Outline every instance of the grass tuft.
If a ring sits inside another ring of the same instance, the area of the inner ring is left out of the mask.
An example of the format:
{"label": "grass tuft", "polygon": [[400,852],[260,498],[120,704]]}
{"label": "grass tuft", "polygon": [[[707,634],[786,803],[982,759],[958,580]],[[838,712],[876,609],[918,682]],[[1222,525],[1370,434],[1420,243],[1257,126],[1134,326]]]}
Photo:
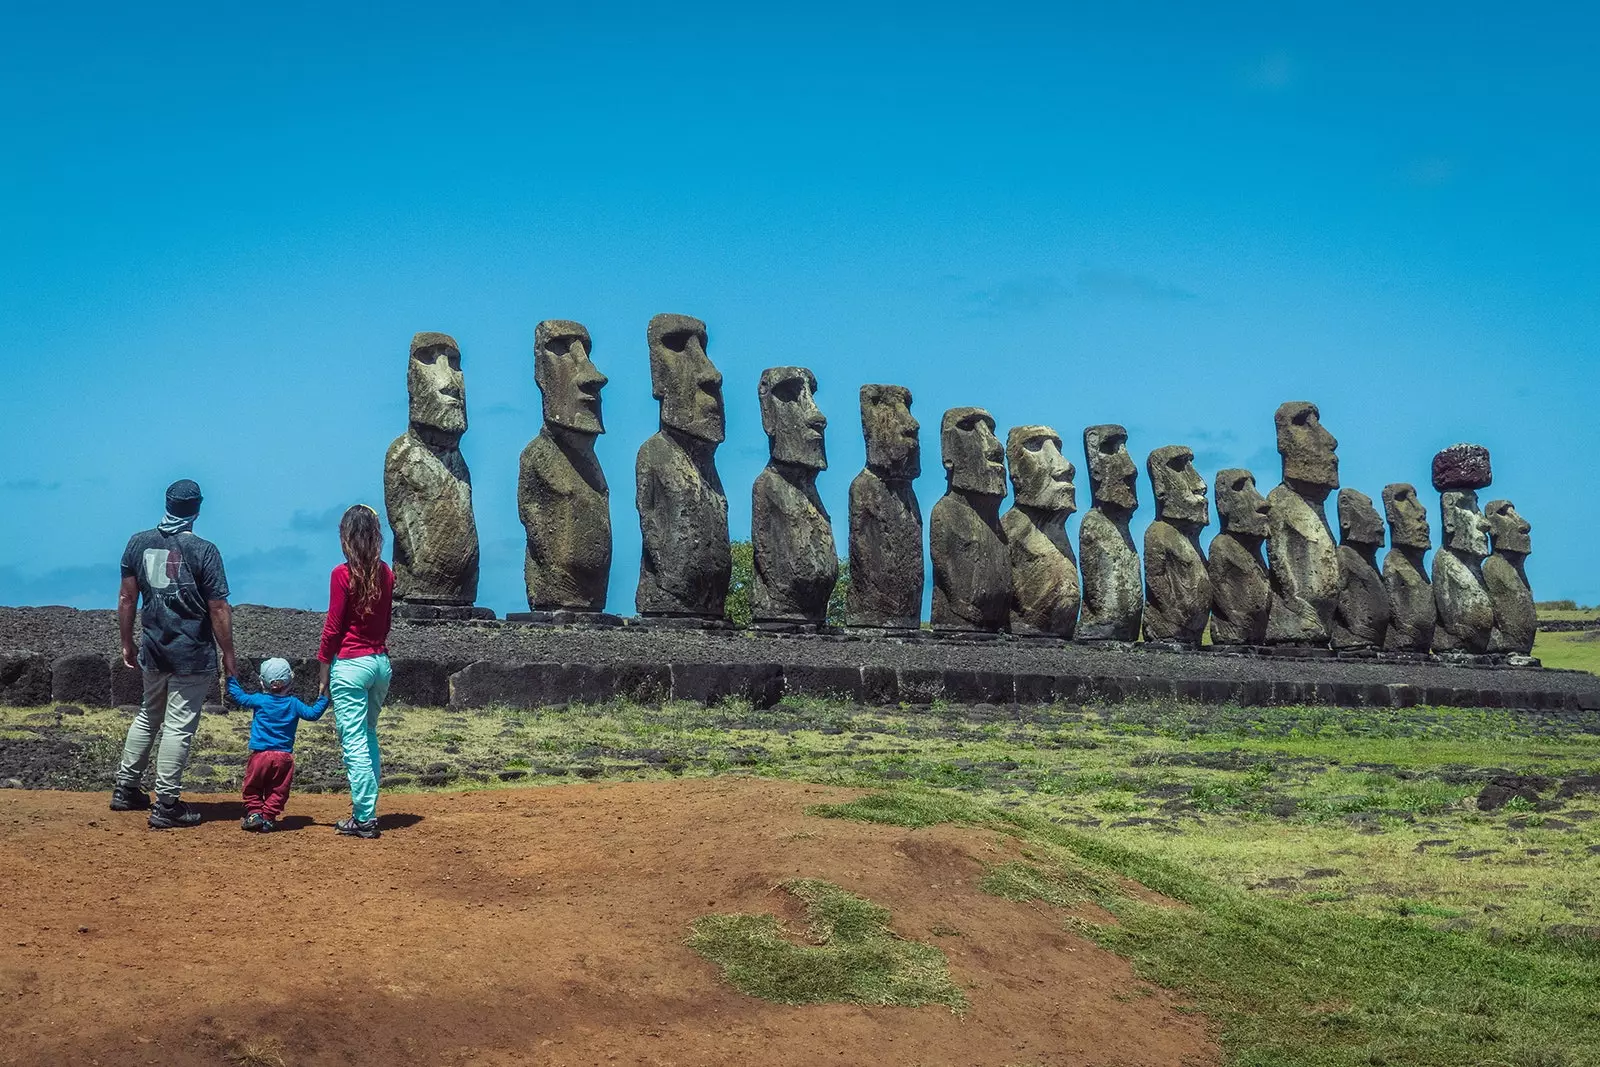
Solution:
{"label": "grass tuft", "polygon": [[840,1003],[917,1006],[939,1003],[958,1013],[966,1008],[966,998],[950,979],[945,954],[932,945],[900,938],[889,928],[889,910],[825,881],[804,879],[783,882],[781,888],[805,904],[808,943],[798,943],[773,915],[727,914],[704,916],[693,923],[687,945],[723,969],[724,978],[745,994],[785,1004]]}

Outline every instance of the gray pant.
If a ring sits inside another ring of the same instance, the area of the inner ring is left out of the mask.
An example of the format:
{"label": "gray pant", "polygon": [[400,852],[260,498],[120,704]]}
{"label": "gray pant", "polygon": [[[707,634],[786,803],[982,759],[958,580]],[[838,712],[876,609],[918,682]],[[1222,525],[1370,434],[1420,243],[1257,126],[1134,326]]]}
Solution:
{"label": "gray pant", "polygon": [[177,802],[181,789],[181,780],[200,718],[202,703],[217,681],[213,674],[183,675],[146,671],[143,675],[144,690],[142,706],[129,728],[116,780],[118,786],[140,788],[153,748],[156,752],[155,790],[158,800],[167,803]]}

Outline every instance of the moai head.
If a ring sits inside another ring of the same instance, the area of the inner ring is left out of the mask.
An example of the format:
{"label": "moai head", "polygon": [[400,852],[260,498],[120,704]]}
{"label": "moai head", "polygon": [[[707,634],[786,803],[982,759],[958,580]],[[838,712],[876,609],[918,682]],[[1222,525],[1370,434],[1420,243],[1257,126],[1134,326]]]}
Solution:
{"label": "moai head", "polygon": [[1340,489],[1337,499],[1337,508],[1341,542],[1354,545],[1380,547],[1385,543],[1383,523],[1370,497],[1360,491],[1350,488]]}
{"label": "moai head", "polygon": [[604,433],[600,392],[609,380],[590,361],[591,343],[589,332],[580,323],[563,320],[546,320],[537,324],[535,338],[535,378],[543,398],[543,415],[547,424],[593,435]]}
{"label": "moai head", "polygon": [[1061,437],[1050,427],[1035,425],[1012,428],[1008,435],[1006,451],[1016,505],[1063,513],[1070,516],[1076,509],[1075,467],[1061,452]]}
{"label": "moai head", "polygon": [[788,366],[769,368],[762,373],[757,387],[763,428],[769,439],[770,456],[773,461],[819,470],[827,469],[824,433],[827,421],[813,399],[817,386],[813,372],[806,368]]}
{"label": "moai head", "polygon": [[861,385],[860,404],[862,427],[866,443],[867,466],[884,479],[907,480],[920,476],[920,424],[910,412],[912,396],[909,390],[899,385]]}
{"label": "moai head", "polygon": [[1193,465],[1193,451],[1185,446],[1163,446],[1152,451],[1147,458],[1147,472],[1152,483],[1158,520],[1177,525],[1206,526],[1210,517],[1205,482]]}
{"label": "moai head", "polygon": [[1490,554],[1488,537],[1491,526],[1480,510],[1475,489],[1445,491],[1441,494],[1442,540],[1444,547],[1467,556],[1482,559]]}
{"label": "moai head", "polygon": [[409,420],[414,429],[438,436],[458,439],[467,429],[464,386],[459,350],[454,339],[444,333],[420,332],[413,336],[408,364]]}
{"label": "moai head", "polygon": [[1136,467],[1126,448],[1127,432],[1123,426],[1112,424],[1089,426],[1084,432],[1084,445],[1091,486],[1092,501],[1095,506],[1108,506],[1130,511],[1137,510]]}
{"label": "moai head", "polygon": [[1217,473],[1214,492],[1223,532],[1242,537],[1266,538],[1269,531],[1269,509],[1266,499],[1259,491],[1252,473],[1244,469],[1225,469]]}
{"label": "moai head", "polygon": [[651,319],[647,330],[650,358],[653,396],[660,402],[660,424],[707,442],[720,443],[725,437],[722,377],[706,355],[707,332],[704,322],[686,315],[660,314]]}
{"label": "moai head", "polygon": [[1497,552],[1527,555],[1531,552],[1531,525],[1523,519],[1509,500],[1494,500],[1487,505],[1486,513],[1490,526],[1493,550]]}
{"label": "moai head", "polygon": [[942,460],[952,489],[998,497],[1004,495],[1006,478],[1003,447],[994,433],[995,421],[986,410],[975,407],[959,407],[947,410],[942,418],[941,433]]}
{"label": "moai head", "polygon": [[1321,424],[1319,410],[1315,404],[1302,401],[1292,401],[1281,404],[1276,413],[1277,446],[1283,460],[1283,477],[1285,481],[1295,481],[1330,490],[1339,487],[1338,460],[1335,452],[1338,442]]}
{"label": "moai head", "polygon": [[1426,509],[1412,485],[1407,483],[1396,483],[1385,486],[1382,496],[1390,529],[1391,544],[1396,548],[1427,549],[1431,547],[1431,531]]}

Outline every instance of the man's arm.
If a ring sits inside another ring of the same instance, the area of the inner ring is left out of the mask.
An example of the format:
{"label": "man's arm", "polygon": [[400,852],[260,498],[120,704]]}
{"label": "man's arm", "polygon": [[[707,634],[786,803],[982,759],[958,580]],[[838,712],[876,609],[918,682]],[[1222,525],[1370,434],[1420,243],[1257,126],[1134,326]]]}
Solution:
{"label": "man's arm", "polygon": [[139,596],[137,577],[125,575],[121,580],[118,598],[118,622],[119,626],[122,658],[124,666],[131,669],[138,669],[137,654],[133,641],[133,627]]}
{"label": "man's arm", "polygon": [[216,641],[221,653],[224,672],[229,678],[237,675],[234,646],[231,629],[231,607],[226,599],[208,600],[208,609]]}

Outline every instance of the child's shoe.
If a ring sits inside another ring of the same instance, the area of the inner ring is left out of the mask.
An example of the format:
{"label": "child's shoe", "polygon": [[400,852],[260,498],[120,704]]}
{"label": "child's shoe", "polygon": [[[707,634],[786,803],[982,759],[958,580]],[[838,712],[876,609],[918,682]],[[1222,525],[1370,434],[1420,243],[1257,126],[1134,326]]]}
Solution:
{"label": "child's shoe", "polygon": [[336,833],[341,835],[358,837],[366,839],[375,839],[381,836],[376,818],[364,821],[357,821],[353,816],[337,821],[335,825]]}
{"label": "child's shoe", "polygon": [[257,832],[263,830],[263,824],[269,821],[259,812],[251,812],[241,820],[241,830],[248,832]]}
{"label": "child's shoe", "polygon": [[277,828],[277,823],[273,820],[261,815],[259,823],[256,828],[257,832],[263,833],[274,832]]}

